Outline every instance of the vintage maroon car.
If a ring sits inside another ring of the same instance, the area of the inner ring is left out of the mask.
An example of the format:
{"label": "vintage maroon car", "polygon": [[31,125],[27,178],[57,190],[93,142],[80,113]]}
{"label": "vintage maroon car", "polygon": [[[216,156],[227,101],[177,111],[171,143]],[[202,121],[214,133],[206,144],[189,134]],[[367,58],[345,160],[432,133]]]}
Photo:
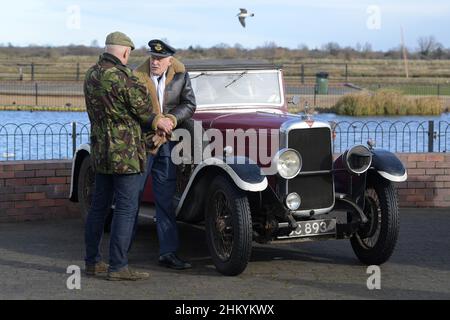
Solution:
{"label": "vintage maroon car", "polygon": [[[334,159],[332,144],[334,132],[328,123],[316,121],[306,114],[300,115],[288,113],[287,104],[295,101],[286,101],[282,69],[267,64],[235,63],[209,65],[204,63],[188,66],[198,105],[194,118],[176,137],[183,142],[177,145],[177,193],[174,199],[177,217],[181,221],[204,225],[208,247],[217,270],[226,275],[237,275],[244,271],[251,256],[252,242],[265,243],[330,239],[349,239],[356,255],[365,264],[381,264],[388,260],[393,252],[398,237],[399,223],[397,197],[393,182],[406,181],[406,169],[394,154],[368,146],[356,145]],[[89,145],[83,145],[77,150],[73,163],[71,201],[78,201],[85,215],[89,206],[93,180],[89,157]],[[150,182],[144,196],[144,202],[152,203],[153,199]],[[192,143],[182,134],[190,133]]]}

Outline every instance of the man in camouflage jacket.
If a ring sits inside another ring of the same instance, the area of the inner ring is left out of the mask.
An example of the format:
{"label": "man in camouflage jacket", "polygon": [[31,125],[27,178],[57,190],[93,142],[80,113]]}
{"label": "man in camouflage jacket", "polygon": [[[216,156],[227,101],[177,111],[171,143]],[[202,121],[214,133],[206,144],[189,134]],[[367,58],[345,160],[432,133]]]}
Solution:
{"label": "man in camouflage jacket", "polygon": [[[147,89],[140,84],[129,68],[125,65],[134,46],[130,38],[120,32],[115,32],[108,35],[106,42],[106,52],[101,55],[98,62],[87,71],[84,86],[86,105],[91,125],[91,161],[95,174],[95,189],[92,199],[92,203],[86,219],[85,241],[86,245],[86,274],[95,275],[102,272],[108,272],[107,280],[136,280],[148,278],[149,274],[131,271],[128,267],[127,250],[130,245],[135,215],[138,208],[140,180],[146,164],[146,153],[141,127],[170,132],[172,126],[163,121],[152,112],[151,99]],[[99,248],[106,216],[114,198],[115,204],[110,240],[109,267],[102,262]]]}

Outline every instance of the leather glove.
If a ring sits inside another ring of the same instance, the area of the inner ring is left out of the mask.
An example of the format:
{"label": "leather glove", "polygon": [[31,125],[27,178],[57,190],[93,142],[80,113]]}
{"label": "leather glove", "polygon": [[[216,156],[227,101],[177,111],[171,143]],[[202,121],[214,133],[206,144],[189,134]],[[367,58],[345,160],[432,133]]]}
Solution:
{"label": "leather glove", "polygon": [[163,144],[167,142],[167,138],[165,134],[159,134],[157,133],[153,135],[152,139],[154,147],[154,148],[158,148]]}
{"label": "leather glove", "polygon": [[168,136],[161,130],[157,130],[155,133],[151,134],[150,140],[147,146],[150,154],[155,155],[157,154],[158,150],[161,146],[162,145],[168,141]]}

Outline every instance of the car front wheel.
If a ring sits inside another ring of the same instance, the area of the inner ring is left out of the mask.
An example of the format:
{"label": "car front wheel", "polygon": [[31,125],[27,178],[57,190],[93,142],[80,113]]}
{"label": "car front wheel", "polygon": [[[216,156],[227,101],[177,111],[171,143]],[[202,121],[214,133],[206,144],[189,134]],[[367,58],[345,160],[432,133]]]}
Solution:
{"label": "car front wheel", "polygon": [[356,255],[362,263],[369,265],[380,265],[387,261],[393,253],[397,240],[399,232],[399,217],[397,196],[392,182],[384,179],[378,176],[369,176],[365,196],[365,206],[364,211],[369,221],[361,231],[352,236],[351,243],[353,249]]}
{"label": "car front wheel", "polygon": [[210,191],[207,196],[205,211],[207,244],[214,264],[219,272],[225,275],[232,276],[242,273],[245,269],[251,256],[252,242],[252,225],[250,208],[247,195],[228,179],[222,176],[217,176],[213,181],[211,185]]}

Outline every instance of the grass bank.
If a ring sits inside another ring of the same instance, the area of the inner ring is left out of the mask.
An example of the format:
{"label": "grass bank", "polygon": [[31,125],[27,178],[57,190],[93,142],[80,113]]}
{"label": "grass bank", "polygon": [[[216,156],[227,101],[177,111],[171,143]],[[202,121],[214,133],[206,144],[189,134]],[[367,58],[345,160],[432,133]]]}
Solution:
{"label": "grass bank", "polygon": [[341,97],[330,111],[340,115],[359,116],[390,115],[438,115],[445,111],[442,101],[437,97],[414,97],[406,96],[401,92],[397,90],[385,89],[387,90],[380,90],[374,93],[366,92],[355,94],[349,94]]}

